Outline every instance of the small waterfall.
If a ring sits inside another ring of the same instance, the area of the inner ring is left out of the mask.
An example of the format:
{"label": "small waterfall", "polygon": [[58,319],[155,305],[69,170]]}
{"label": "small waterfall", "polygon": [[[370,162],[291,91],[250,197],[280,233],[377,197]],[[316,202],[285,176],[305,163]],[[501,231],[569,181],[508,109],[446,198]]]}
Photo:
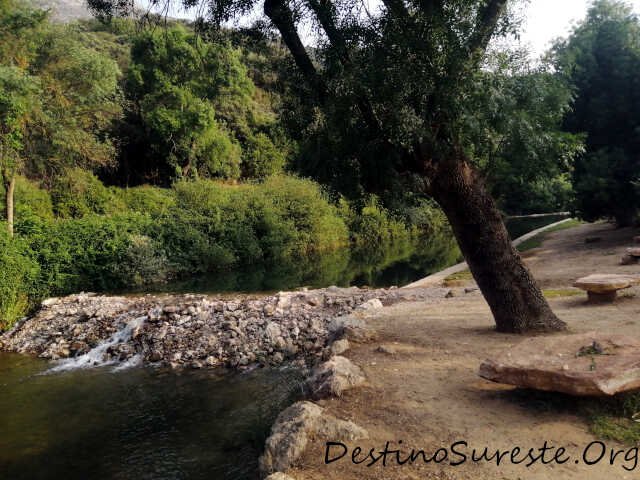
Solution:
{"label": "small waterfall", "polygon": [[51,373],[83,368],[91,368],[117,364],[116,370],[120,370],[141,364],[142,358],[140,354],[134,356],[124,362],[120,362],[114,359],[110,360],[105,359],[108,350],[112,347],[126,342],[130,340],[135,329],[141,326],[148,317],[139,317],[130,321],[120,330],[116,332],[108,339],[101,343],[85,354],[75,357],[57,361],[55,366],[48,370],[47,373]]}

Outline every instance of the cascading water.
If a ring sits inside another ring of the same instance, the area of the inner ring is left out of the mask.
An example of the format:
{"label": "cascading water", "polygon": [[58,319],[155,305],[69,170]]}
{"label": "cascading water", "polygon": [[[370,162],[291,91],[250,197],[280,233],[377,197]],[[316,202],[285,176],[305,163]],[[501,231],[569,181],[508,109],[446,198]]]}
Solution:
{"label": "cascading water", "polygon": [[56,365],[46,372],[51,373],[72,370],[82,368],[91,368],[117,364],[116,370],[119,370],[139,365],[141,364],[142,359],[140,354],[135,355],[124,362],[120,362],[116,359],[110,359],[107,353],[110,348],[125,343],[131,339],[133,334],[134,330],[142,326],[147,317],[139,317],[130,321],[120,330],[116,332],[107,340],[99,344],[94,348],[85,354],[75,357],[57,361]]}

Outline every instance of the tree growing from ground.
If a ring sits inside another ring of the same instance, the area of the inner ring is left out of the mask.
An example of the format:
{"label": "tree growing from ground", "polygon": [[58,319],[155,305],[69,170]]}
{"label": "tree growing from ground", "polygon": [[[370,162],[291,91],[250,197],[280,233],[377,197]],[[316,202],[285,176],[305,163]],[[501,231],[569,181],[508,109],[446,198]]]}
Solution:
{"label": "tree growing from ground", "polygon": [[69,167],[95,167],[107,165],[114,160],[114,148],[108,134],[112,121],[120,115],[121,107],[117,92],[120,72],[116,63],[105,55],[84,45],[72,27],[54,26],[48,22],[45,12],[35,10],[11,0],[0,0],[0,31],[3,41],[0,47],[0,172],[4,185],[7,223],[11,233],[13,226],[13,195],[16,175],[22,174],[45,183]]}
{"label": "tree growing from ground", "polygon": [[2,180],[5,194],[5,213],[9,234],[13,236],[14,216],[14,194],[16,177],[24,167],[25,158],[24,153],[29,118],[33,115],[38,103],[39,83],[26,69],[33,57],[39,30],[42,26],[45,18],[43,13],[20,7],[13,0],[0,0],[0,64],[0,176]]}
{"label": "tree growing from ground", "polygon": [[[445,212],[472,273],[492,310],[498,331],[505,332],[547,331],[565,329],[565,324],[554,315],[535,281],[511,242],[495,203],[486,188],[475,158],[474,137],[468,128],[468,119],[474,117],[472,96],[480,86],[481,67],[490,41],[495,35],[504,35],[514,29],[513,17],[507,13],[507,0],[383,0],[378,11],[370,11],[361,0],[303,0],[299,2],[284,0],[265,0],[262,6],[265,15],[280,34],[296,65],[302,92],[317,122],[327,125],[327,141],[341,145],[337,161],[353,167],[366,188],[379,188],[391,178],[397,184],[433,197]],[[209,21],[217,25],[253,10],[256,6],[253,0],[206,0]],[[306,49],[298,31],[301,20],[309,22],[318,30],[317,43],[313,51]],[[115,5],[121,7],[128,2],[100,0],[89,4],[104,12]],[[185,7],[198,2],[184,0]]]}
{"label": "tree growing from ground", "polygon": [[2,180],[5,193],[5,212],[9,234],[13,236],[14,224],[14,194],[17,175],[21,172],[24,162],[23,154],[25,143],[24,139],[29,117],[36,105],[39,88],[39,84],[35,78],[31,77],[17,67],[6,67],[0,65],[0,176]]}
{"label": "tree growing from ground", "polygon": [[577,25],[568,39],[557,44],[553,53],[557,68],[573,87],[576,98],[572,110],[566,117],[565,125],[568,131],[586,134],[585,153],[578,158],[573,179],[578,209],[585,219],[613,218],[619,226],[628,225],[637,220],[640,206],[640,21],[626,3],[608,0],[598,0],[592,5],[585,20]]}

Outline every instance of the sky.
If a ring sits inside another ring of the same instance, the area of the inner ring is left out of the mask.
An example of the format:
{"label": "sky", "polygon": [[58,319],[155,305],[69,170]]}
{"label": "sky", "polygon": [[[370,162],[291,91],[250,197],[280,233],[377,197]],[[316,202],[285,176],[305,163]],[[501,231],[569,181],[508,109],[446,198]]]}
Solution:
{"label": "sky", "polygon": [[[530,46],[532,54],[536,57],[543,53],[548,49],[555,38],[567,36],[573,24],[585,17],[590,0],[531,0],[526,7],[524,30],[521,34],[521,42]],[[633,6],[634,13],[640,13],[640,0],[626,1]]]}
{"label": "sky", "polygon": [[[528,46],[533,57],[537,57],[542,54],[550,47],[553,40],[559,37],[566,37],[575,23],[585,17],[590,0],[530,0],[524,8],[525,23],[521,35],[521,43]],[[640,0],[625,0],[632,5],[635,12],[640,14]],[[186,18],[194,14],[173,11],[170,16]],[[140,5],[145,5],[147,0],[139,0]]]}

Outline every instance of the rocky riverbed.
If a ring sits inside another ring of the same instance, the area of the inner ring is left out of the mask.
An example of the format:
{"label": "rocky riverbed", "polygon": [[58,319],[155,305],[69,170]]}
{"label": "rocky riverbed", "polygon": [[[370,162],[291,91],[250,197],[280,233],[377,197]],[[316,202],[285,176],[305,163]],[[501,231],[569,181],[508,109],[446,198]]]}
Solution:
{"label": "rocky riverbed", "polygon": [[86,293],[45,300],[41,308],[33,317],[22,320],[11,330],[0,336],[0,350],[29,354],[82,366],[97,364],[129,362],[195,368],[220,367],[243,368],[259,365],[277,365],[288,361],[303,366],[338,353],[332,343],[348,325],[361,325],[368,311],[401,301],[416,300],[427,302],[443,298],[449,294],[449,290],[441,288],[391,289],[369,289],[329,287],[325,289],[287,292],[261,297],[240,296],[220,298],[198,295],[121,297]]}

